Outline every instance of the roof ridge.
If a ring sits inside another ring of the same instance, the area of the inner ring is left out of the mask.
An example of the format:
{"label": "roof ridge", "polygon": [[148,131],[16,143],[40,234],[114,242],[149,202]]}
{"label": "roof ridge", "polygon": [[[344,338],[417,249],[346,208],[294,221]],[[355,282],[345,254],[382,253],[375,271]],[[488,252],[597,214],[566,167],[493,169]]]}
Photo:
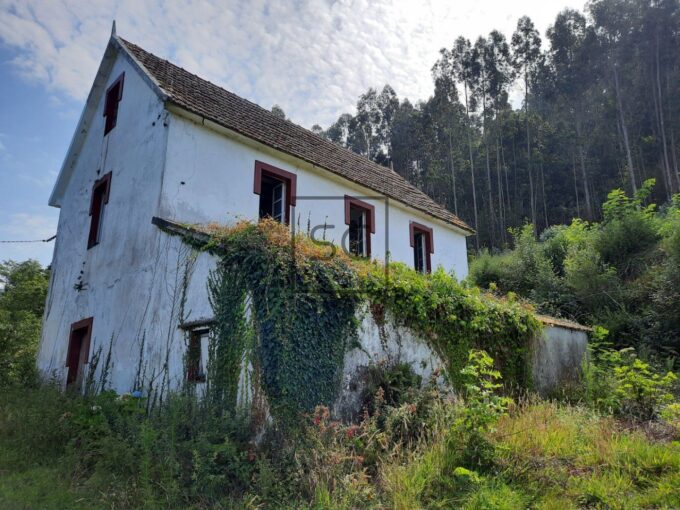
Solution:
{"label": "roof ridge", "polygon": [[[472,233],[473,229],[457,216],[393,170],[339,145],[288,119],[282,119],[263,107],[189,71],[170,61],[156,55],[121,37],[115,36],[167,95],[168,99],[182,108],[202,116],[252,139],[303,160],[398,201],[406,205]],[[253,116],[263,115],[260,121],[270,124],[269,128],[276,132],[267,132],[267,126],[248,126],[248,119]],[[252,109],[255,111],[239,111],[238,105]],[[217,89],[200,91],[200,87]],[[220,102],[216,95],[225,95]],[[355,168],[344,168],[348,163]],[[195,83],[182,83],[182,79]]]}
{"label": "roof ridge", "polygon": [[[258,104],[229,90],[222,86],[204,78],[197,74],[167,59],[158,56],[146,50],[138,45],[118,36],[118,37],[125,45],[134,46],[140,50],[151,55],[160,60],[198,79],[206,82],[216,87],[229,94],[237,97],[241,100],[245,101],[269,115],[277,121],[287,123],[295,128],[302,129],[324,142],[328,142],[329,140],[315,133],[311,130],[287,118],[282,118],[275,115],[269,110]],[[334,144],[340,149],[348,151],[352,155],[357,156],[383,168],[387,168],[371,160],[344,147]]]}

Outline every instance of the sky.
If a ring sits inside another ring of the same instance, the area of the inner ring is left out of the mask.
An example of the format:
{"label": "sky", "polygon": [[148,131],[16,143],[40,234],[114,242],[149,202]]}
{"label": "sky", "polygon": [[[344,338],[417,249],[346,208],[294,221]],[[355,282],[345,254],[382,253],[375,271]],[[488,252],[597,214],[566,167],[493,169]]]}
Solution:
{"label": "sky", "polygon": [[381,0],[299,1],[229,0],[0,0],[0,261],[33,258],[46,265],[51,261],[54,243],[5,243],[10,241],[47,239],[56,233],[59,210],[46,205],[110,35],[112,19],[116,21],[118,35],[266,108],[279,104],[290,119],[308,128],[317,123],[326,128],[343,112],[352,112],[358,96],[370,88],[390,83],[400,97],[416,101],[431,96],[433,88],[430,71],[441,47],[449,47],[460,34],[473,40],[497,28],[510,37],[520,16],[529,15],[543,36],[559,11],[566,7],[582,9],[585,0]]}

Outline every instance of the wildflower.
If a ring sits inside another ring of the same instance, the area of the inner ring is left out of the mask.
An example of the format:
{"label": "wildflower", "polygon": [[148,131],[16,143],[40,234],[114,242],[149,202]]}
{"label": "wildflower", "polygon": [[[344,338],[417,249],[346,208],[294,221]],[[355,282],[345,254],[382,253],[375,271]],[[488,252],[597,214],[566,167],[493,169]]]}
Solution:
{"label": "wildflower", "polygon": [[91,405],[91,410],[96,413],[97,412],[99,412],[101,410],[101,406],[97,405],[93,405],[92,407]]}

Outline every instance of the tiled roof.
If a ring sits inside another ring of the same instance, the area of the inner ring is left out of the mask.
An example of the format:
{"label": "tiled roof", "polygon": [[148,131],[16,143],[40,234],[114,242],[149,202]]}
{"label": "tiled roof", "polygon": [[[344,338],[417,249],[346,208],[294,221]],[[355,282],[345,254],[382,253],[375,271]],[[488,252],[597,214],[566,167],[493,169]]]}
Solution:
{"label": "tiled roof", "polygon": [[168,96],[168,101],[188,111],[201,116],[242,135],[329,171],[432,216],[472,233],[472,229],[466,223],[393,171],[337,145],[289,121],[281,119],[267,110],[144,50],[137,45],[117,38]]}

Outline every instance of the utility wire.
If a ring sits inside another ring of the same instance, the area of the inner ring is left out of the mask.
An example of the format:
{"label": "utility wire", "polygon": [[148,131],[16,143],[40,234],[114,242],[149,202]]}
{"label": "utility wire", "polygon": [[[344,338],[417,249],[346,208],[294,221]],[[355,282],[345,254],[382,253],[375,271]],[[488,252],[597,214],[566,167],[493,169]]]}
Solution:
{"label": "utility wire", "polygon": [[25,243],[50,242],[56,238],[56,234],[46,239],[32,240],[0,240],[0,243],[4,244],[13,243]]}

